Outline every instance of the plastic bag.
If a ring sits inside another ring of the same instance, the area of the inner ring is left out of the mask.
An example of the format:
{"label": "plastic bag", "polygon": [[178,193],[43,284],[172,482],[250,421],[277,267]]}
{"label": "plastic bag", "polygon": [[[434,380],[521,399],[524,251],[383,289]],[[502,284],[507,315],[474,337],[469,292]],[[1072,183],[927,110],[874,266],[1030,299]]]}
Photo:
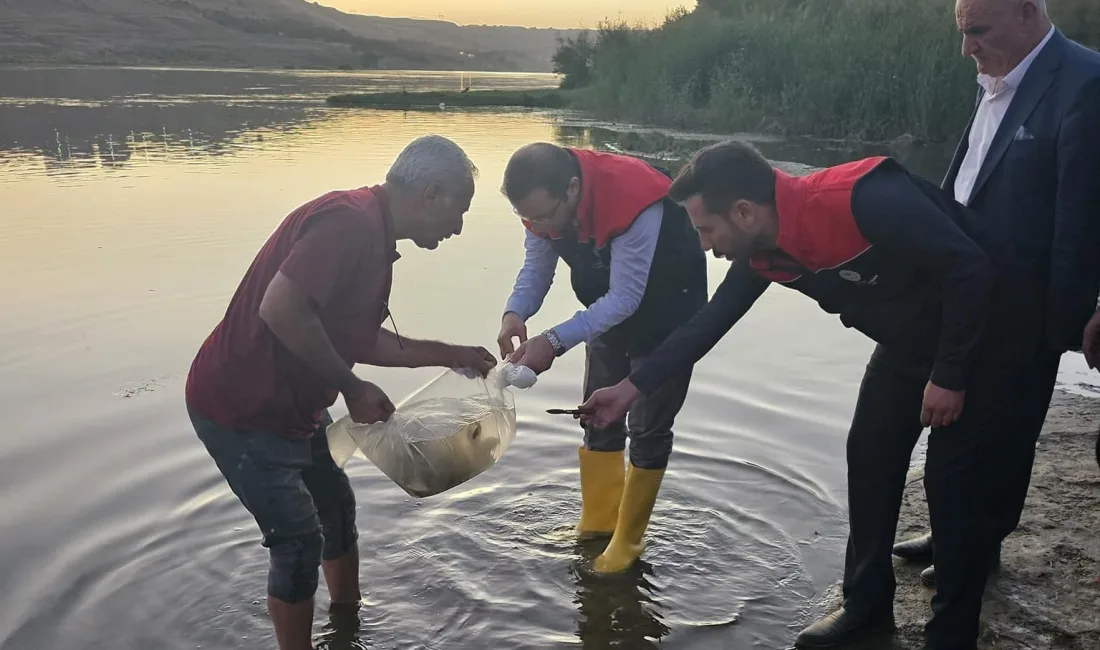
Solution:
{"label": "plastic bag", "polygon": [[407,493],[415,498],[439,494],[469,480],[493,466],[507,450],[516,435],[515,401],[508,387],[516,372],[506,366],[491,371],[486,378],[467,376],[460,372],[448,370],[399,402],[389,420],[368,425],[355,424],[348,415],[334,422],[326,432],[333,460],[342,467],[352,455],[363,455]]}

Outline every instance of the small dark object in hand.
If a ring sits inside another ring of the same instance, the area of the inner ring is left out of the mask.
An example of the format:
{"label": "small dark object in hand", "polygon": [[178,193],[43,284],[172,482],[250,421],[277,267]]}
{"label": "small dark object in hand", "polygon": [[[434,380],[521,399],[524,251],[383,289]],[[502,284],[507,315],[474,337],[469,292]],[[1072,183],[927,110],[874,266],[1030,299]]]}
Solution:
{"label": "small dark object in hand", "polygon": [[547,409],[547,414],[558,415],[580,415],[582,411],[575,409]]}

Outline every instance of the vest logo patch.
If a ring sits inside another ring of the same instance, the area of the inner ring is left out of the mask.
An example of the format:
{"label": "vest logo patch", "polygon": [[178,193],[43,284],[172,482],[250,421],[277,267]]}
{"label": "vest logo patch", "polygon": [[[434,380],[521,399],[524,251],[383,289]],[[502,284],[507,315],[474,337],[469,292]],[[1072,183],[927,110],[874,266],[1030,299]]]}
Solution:
{"label": "vest logo patch", "polygon": [[839,277],[849,282],[858,286],[877,286],[879,275],[875,274],[871,278],[866,279],[857,272],[846,269],[838,272]]}

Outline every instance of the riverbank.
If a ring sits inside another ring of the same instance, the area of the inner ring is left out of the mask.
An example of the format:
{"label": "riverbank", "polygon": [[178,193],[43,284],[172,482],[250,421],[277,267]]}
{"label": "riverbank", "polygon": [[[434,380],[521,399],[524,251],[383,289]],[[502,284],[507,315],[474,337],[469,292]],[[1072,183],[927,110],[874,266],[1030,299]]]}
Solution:
{"label": "riverbank", "polygon": [[573,94],[567,91],[548,89],[544,90],[472,90],[465,92],[453,91],[397,92],[363,93],[335,95],[327,98],[326,102],[329,106],[389,109],[417,109],[445,107],[552,108],[570,108]]}
{"label": "riverbank", "polygon": [[[1095,456],[1097,429],[1100,424],[1100,400],[1056,393],[1039,443],[1030,490],[1019,528],[1004,542],[1001,570],[991,578],[985,595],[979,650],[1094,650],[1100,647],[1100,504],[1100,473]],[[921,650],[924,624],[929,616],[933,590],[920,584],[919,573],[927,565],[906,563],[895,558],[897,589],[894,608],[898,632],[890,650]],[[897,534],[898,541],[924,533],[928,517],[923,486],[917,478],[906,489]],[[835,592],[828,599],[822,611],[831,611],[840,601]]]}

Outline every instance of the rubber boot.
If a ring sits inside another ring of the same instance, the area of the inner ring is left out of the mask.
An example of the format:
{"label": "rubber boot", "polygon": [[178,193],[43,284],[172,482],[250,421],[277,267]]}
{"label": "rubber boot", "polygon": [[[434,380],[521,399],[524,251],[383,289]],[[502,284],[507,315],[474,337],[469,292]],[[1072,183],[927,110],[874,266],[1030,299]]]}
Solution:
{"label": "rubber boot", "polygon": [[593,451],[580,447],[579,452],[579,462],[582,498],[582,511],[580,520],[576,528],[580,540],[612,536],[615,530],[624,488],[625,474],[623,451]]}
{"label": "rubber boot", "polygon": [[595,559],[593,567],[597,573],[616,573],[626,570],[635,562],[644,550],[644,537],[663,477],[666,469],[652,470],[639,468],[631,464],[628,470],[618,518],[613,537],[602,554]]}

